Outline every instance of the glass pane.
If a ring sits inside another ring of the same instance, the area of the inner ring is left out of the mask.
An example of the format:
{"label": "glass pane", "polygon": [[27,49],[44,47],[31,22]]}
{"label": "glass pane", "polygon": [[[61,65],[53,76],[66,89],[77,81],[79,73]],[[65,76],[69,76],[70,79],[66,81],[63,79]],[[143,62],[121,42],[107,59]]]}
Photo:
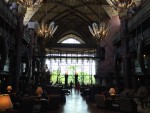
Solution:
{"label": "glass pane", "polygon": [[72,38],[70,38],[65,40],[61,43],[70,43],[79,44],[81,43],[77,40]]}

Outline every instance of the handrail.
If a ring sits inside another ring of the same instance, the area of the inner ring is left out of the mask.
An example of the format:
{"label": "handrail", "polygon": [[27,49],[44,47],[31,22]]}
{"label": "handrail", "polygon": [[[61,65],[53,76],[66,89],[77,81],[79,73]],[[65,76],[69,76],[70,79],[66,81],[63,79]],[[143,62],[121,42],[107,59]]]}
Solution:
{"label": "handrail", "polygon": [[16,29],[17,25],[17,20],[15,16],[13,14],[9,9],[6,4],[3,0],[0,0],[0,15],[10,26],[14,29]]}
{"label": "handrail", "polygon": [[27,32],[26,28],[24,31],[23,38],[27,43],[30,43],[30,35],[28,30]]}
{"label": "handrail", "polygon": [[150,6],[149,8],[150,4],[150,0],[147,0],[147,2],[143,4],[143,6],[141,8],[134,17],[129,20],[128,25],[128,31],[132,31],[134,29],[147,19],[150,17]]}

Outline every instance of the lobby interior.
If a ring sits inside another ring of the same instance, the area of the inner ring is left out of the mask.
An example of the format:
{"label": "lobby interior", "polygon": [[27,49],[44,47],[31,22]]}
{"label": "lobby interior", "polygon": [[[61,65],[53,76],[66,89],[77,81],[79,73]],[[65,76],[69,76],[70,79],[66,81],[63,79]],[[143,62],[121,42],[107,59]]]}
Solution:
{"label": "lobby interior", "polygon": [[71,112],[94,113],[120,113],[124,112],[135,113],[150,113],[150,26],[150,1],[148,0],[0,0],[0,112],[15,113],[67,113]]}

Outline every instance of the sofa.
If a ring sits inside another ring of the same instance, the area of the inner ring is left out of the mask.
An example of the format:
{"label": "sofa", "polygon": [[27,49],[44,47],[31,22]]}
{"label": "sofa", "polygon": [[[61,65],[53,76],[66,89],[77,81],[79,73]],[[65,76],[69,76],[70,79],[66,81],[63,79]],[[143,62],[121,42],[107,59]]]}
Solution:
{"label": "sofa", "polygon": [[19,113],[32,113],[33,108],[35,101],[36,97],[35,96],[32,96],[28,97],[21,97],[19,101],[19,108],[18,106],[19,110]]}
{"label": "sofa", "polygon": [[106,102],[105,95],[97,94],[96,93],[95,98],[96,106],[99,107],[105,108],[106,106]]}
{"label": "sofa", "polygon": [[87,97],[86,95],[86,100],[89,102],[93,102],[95,99],[95,95],[98,94],[102,94],[100,93],[106,90],[106,88],[102,86],[90,86],[89,89]]}
{"label": "sofa", "polygon": [[120,111],[128,113],[137,113],[137,105],[135,101],[133,100],[135,99],[124,97],[119,97],[118,101],[119,99],[119,105]]}

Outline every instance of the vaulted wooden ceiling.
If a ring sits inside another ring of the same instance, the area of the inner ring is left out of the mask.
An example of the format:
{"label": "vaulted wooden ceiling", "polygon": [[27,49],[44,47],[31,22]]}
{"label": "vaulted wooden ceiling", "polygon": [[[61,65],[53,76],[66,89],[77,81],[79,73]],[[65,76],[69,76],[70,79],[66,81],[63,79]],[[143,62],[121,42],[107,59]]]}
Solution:
{"label": "vaulted wooden ceiling", "polygon": [[[42,20],[45,20],[47,24],[48,24],[53,21],[54,21],[57,26],[58,24],[58,28],[56,31],[53,36],[53,38],[47,39],[46,46],[48,48],[54,47],[59,40],[64,36],[70,33],[72,33],[78,36],[85,42],[86,48],[93,48],[93,45],[96,45],[96,41],[93,37],[88,28],[88,25],[92,25],[93,22],[108,21],[111,17],[112,16],[116,15],[118,13],[109,5],[108,1],[110,0],[44,0],[44,2],[40,5],[33,8],[28,8],[27,13],[25,16],[25,18],[24,22],[27,23],[27,21],[36,21],[41,24]],[[61,48],[63,48],[62,45]]]}

